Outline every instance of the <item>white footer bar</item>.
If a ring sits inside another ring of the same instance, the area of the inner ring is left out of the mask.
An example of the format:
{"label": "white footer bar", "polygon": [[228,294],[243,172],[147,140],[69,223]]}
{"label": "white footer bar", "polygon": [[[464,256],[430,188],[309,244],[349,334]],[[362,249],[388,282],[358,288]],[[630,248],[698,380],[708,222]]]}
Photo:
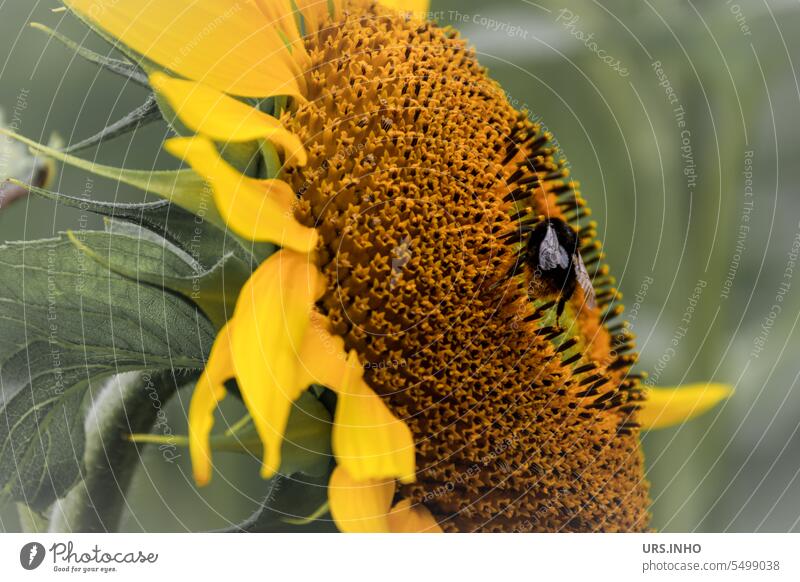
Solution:
{"label": "white footer bar", "polygon": [[627,534],[383,535],[288,534],[46,534],[1,534],[0,539],[0,570],[3,580],[142,580],[155,575],[154,581],[179,576],[232,580],[257,579],[271,582],[305,580],[381,582],[431,580],[528,580],[615,580],[694,580],[745,581],[800,580],[800,534]]}

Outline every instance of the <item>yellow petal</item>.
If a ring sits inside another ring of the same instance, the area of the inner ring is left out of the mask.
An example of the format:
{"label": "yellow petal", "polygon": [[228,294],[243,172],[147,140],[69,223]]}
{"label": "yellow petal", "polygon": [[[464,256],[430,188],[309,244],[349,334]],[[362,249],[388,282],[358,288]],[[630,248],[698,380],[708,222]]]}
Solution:
{"label": "yellow petal", "polygon": [[[323,24],[329,17],[328,0],[296,0],[296,4],[303,16],[305,23],[305,28],[306,34],[312,34],[318,32]],[[338,13],[334,7],[335,13]]]}
{"label": "yellow petal", "polygon": [[209,437],[214,423],[214,413],[218,404],[226,394],[224,382],[234,376],[230,339],[231,324],[229,322],[220,330],[212,348],[210,356],[203,372],[196,384],[192,397],[188,415],[190,456],[192,463],[194,478],[198,486],[206,485],[211,479],[211,449]]}
{"label": "yellow petal", "polygon": [[182,76],[202,82],[224,92],[247,97],[263,97],[273,95],[301,96],[303,87],[297,72],[297,59],[308,59],[302,44],[294,44],[290,53],[277,25],[268,21],[255,0],[241,0],[229,3],[212,0],[64,0],[70,8],[146,58]]}
{"label": "yellow petal", "polygon": [[217,208],[225,223],[237,234],[250,240],[268,241],[306,254],[315,248],[318,236],[315,229],[303,226],[294,218],[293,209],[296,198],[290,186],[282,180],[257,180],[243,175],[221,158],[212,142],[202,137],[189,138],[174,138],[167,141],[164,147],[173,155],[185,159],[201,177],[212,185]]}
{"label": "yellow petal", "polygon": [[292,46],[301,39],[300,32],[297,23],[296,15],[291,5],[291,0],[256,0],[256,4],[268,23],[272,25],[280,28]]}
{"label": "yellow petal", "polygon": [[638,415],[638,420],[644,429],[657,429],[680,424],[704,413],[732,394],[734,390],[729,386],[724,384],[708,383],[698,383],[672,388],[649,388],[646,394],[646,398]]}
{"label": "yellow petal", "polygon": [[307,161],[307,154],[300,140],[293,134],[285,129],[278,119],[210,87],[196,82],[173,78],[161,73],[154,73],[149,77],[153,88],[165,97],[186,126],[198,133],[220,142],[245,142],[263,139],[270,141],[285,152],[286,164],[305,165]]}
{"label": "yellow petal", "polygon": [[429,9],[430,4],[430,0],[378,0],[378,3],[386,7],[394,9],[400,12],[409,13],[413,13],[416,17],[424,18]]}
{"label": "yellow petal", "polygon": [[363,369],[354,350],[348,359],[346,372],[341,386],[331,386],[338,394],[332,438],[332,447],[338,463],[355,479],[362,481],[374,479],[396,478],[405,483],[413,482],[415,478],[415,459],[414,442],[411,432],[405,423],[394,416],[382,399],[363,380]]}
{"label": "yellow petal", "polygon": [[328,487],[328,496],[331,515],[340,531],[347,533],[384,533],[390,531],[387,517],[395,489],[394,479],[384,480],[358,481],[352,478],[343,467],[337,466],[331,476]]}
{"label": "yellow petal", "polygon": [[233,317],[235,321],[231,344],[238,385],[264,447],[262,477],[271,477],[280,466],[280,449],[292,403],[307,387],[307,376],[300,371],[298,354],[310,322],[313,304],[324,291],[324,279],[316,267],[309,262],[308,256],[288,250],[281,250],[269,257],[256,271],[242,288]]}
{"label": "yellow petal", "polygon": [[442,533],[442,529],[431,514],[427,508],[420,504],[413,506],[410,500],[404,499],[397,503],[392,509],[387,518],[390,531],[394,533]]}
{"label": "yellow petal", "polygon": [[316,312],[312,312],[309,327],[306,333],[300,353],[301,374],[305,376],[304,382],[308,385],[315,384],[330,387],[336,387],[341,386],[347,369],[347,355],[343,339],[339,336],[330,333],[328,319]]}

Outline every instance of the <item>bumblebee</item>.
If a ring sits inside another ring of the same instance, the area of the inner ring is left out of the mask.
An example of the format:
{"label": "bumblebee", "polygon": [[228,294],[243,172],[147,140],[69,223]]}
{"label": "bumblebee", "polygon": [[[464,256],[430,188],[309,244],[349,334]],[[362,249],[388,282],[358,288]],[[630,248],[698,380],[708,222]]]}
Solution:
{"label": "bumblebee", "polygon": [[547,218],[533,225],[522,228],[530,232],[523,254],[523,258],[533,271],[532,285],[538,297],[557,296],[558,300],[556,311],[558,321],[565,307],[579,285],[583,290],[586,304],[591,308],[596,305],[594,288],[579,251],[579,240],[576,232],[562,220],[557,218]]}

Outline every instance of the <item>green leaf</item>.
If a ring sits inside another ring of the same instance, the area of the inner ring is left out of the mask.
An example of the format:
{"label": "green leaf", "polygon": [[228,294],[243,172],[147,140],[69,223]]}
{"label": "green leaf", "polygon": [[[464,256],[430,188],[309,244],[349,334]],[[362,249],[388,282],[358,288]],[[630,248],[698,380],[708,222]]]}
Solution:
{"label": "green leaf", "polygon": [[116,275],[84,255],[65,236],[55,239],[11,244],[0,247],[0,268],[4,274],[0,281],[0,445],[0,495],[12,497],[36,509],[43,509],[65,493],[80,478],[84,444],[83,409],[108,376],[126,371],[168,369],[201,369],[214,338],[214,327],[193,305],[179,297]]}
{"label": "green leaf", "polygon": [[43,512],[34,510],[23,503],[16,503],[17,513],[20,523],[22,531],[26,533],[46,533],[48,530],[49,520],[47,515]]}
{"label": "green leaf", "polygon": [[122,231],[111,222],[109,232],[92,231],[83,233],[80,238],[70,233],[70,237],[74,244],[94,260],[118,274],[137,282],[151,285],[159,289],[166,289],[182,295],[199,306],[217,329],[221,328],[232,313],[241,287],[250,275],[249,267],[231,253],[226,254],[214,265],[206,270],[186,252],[152,232],[130,225]]}

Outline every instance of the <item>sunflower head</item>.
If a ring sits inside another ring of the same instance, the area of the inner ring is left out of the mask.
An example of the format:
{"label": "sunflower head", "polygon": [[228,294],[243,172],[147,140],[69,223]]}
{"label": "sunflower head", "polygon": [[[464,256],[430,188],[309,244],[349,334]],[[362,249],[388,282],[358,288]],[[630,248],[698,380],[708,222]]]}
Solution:
{"label": "sunflower head", "polygon": [[182,0],[143,7],[140,0],[67,0],[70,7],[106,35],[118,39],[146,70],[162,111],[180,134],[165,144],[211,188],[220,220],[239,238],[273,245],[238,293],[234,310],[225,317],[191,403],[189,440],[196,482],[202,486],[210,480],[214,410],[234,381],[258,435],[265,479],[286,470],[285,445],[300,398],[314,397],[333,414],[327,503],[338,528],[344,531],[638,531],[648,528],[648,495],[638,437],[642,421],[655,426],[668,408],[670,420],[683,418],[723,396],[702,390],[679,401],[681,411],[673,414],[672,392],[659,393],[660,408],[652,408],[636,373],[633,337],[619,318],[622,308],[586,205],[547,131],[525,111],[516,111],[458,33],[423,19],[424,4],[349,0],[250,0],[222,9],[219,0]]}

